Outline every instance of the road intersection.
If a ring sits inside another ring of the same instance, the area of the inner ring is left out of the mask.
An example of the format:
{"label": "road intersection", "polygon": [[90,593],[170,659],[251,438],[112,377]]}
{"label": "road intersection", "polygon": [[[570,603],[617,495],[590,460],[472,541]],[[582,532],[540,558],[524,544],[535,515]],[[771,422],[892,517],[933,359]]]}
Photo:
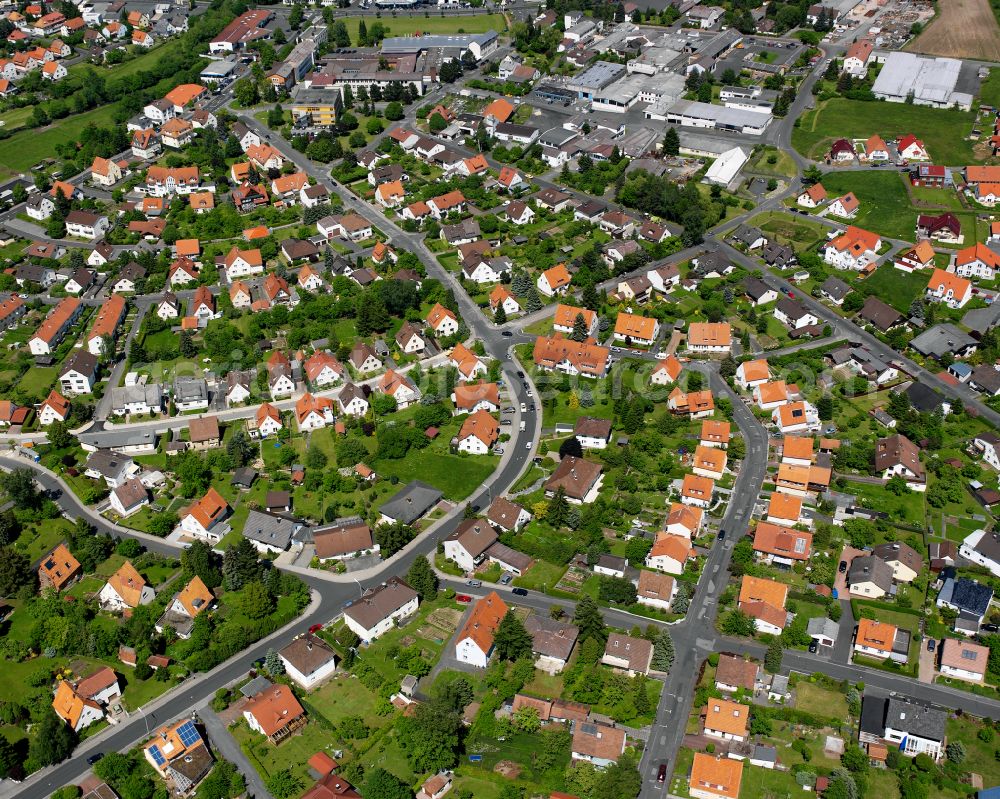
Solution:
{"label": "road intersection", "polygon": [[[746,530],[766,476],[769,433],[709,362],[691,362],[687,368],[703,373],[715,395],[731,400],[734,421],[746,445],[746,456],[738,472],[720,529],[728,533],[711,548],[685,618],[668,626],[678,655],[662,691],[653,730],[641,760],[642,798],[662,796],[666,790],[655,778],[661,764],[672,767],[682,740],[701,664],[712,651],[732,651],[763,657],[764,647],[752,641],[725,638],[714,631],[719,597],[726,586],[733,545]],[[393,575],[404,574],[416,557],[434,555],[438,542],[454,530],[463,514],[457,507],[395,556],[366,571],[343,575],[285,566],[301,576],[312,588],[312,602],[296,621],[209,672],[191,678],[121,724],[85,741],[70,760],[38,772],[16,788],[23,799],[43,799],[59,786],[79,781],[87,770],[86,758],[96,752],[125,751],[144,739],[151,727],[187,715],[208,702],[216,691],[243,676],[251,662],[281,645],[316,621],[326,623],[338,617],[347,602]],[[514,355],[513,345],[534,341],[525,328],[553,313],[553,306],[499,326],[486,318],[450,272],[446,271],[426,246],[421,234],[408,232],[330,177],[328,169],[311,161],[247,113],[235,111],[242,123],[266,136],[300,170],[331,188],[347,207],[387,232],[393,246],[416,254],[428,272],[454,291],[462,317],[473,338],[482,342],[488,355],[499,361],[517,420],[526,422],[524,431],[512,424],[510,444],[500,466],[467,501],[480,509],[511,488],[530,463],[542,431],[541,396]],[[1000,718],[999,702],[943,686],[920,684],[902,677],[790,649],[784,656],[784,668],[807,673],[819,671],[837,679],[860,681],[881,691],[903,693],[986,717]],[[803,303],[833,329],[834,337],[861,342],[882,358],[901,361],[914,377],[975,409],[993,424],[1000,427],[1000,415],[980,402],[967,387],[947,384],[807,295],[800,295]],[[99,530],[117,537],[134,537],[154,552],[176,555],[180,546],[113,524],[82,504],[56,474],[12,454],[0,457],[0,468],[28,467],[69,518],[85,518]],[[750,270],[761,270],[770,286],[788,292],[794,288],[787,280],[721,241],[725,232],[762,210],[781,208],[782,201],[798,192],[802,182],[796,176],[783,191],[710,232],[707,243],[676,253],[669,261],[685,260],[708,248],[721,248],[733,261]],[[192,417],[131,424],[107,424],[105,411],[78,436],[82,442],[97,447],[106,446],[123,436],[185,428]],[[791,155],[800,171],[812,165],[789,145],[793,122],[811,100],[811,88],[821,72],[819,64],[803,83],[787,117],[773,124],[765,139]],[[627,629],[637,623],[663,625],[610,607],[603,611],[609,624]],[[566,602],[534,591],[515,602],[542,612]],[[255,406],[217,413],[221,420],[245,418],[255,412]],[[43,439],[37,434],[0,436],[11,444]],[[424,98],[427,103],[442,99],[447,89],[442,86]],[[445,580],[444,584],[471,593],[465,582]],[[143,314],[153,300],[147,296],[139,302]],[[232,102],[219,99],[219,108]]]}

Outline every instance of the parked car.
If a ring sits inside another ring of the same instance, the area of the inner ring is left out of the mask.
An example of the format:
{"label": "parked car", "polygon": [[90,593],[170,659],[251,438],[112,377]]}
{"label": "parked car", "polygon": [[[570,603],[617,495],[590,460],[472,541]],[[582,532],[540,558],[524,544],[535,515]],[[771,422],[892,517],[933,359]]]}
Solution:
{"label": "parked car", "polygon": [[102,752],[97,752],[87,758],[87,764],[92,766],[102,759],[106,754]]}
{"label": "parked car", "polygon": [[472,587],[478,587],[482,585],[482,582],[479,580],[468,580],[466,584]]}
{"label": "parked car", "polygon": [[507,585],[511,583],[514,576],[508,573],[504,574],[500,580],[501,585]]}
{"label": "parked car", "polygon": [[843,560],[839,562],[838,571],[840,573],[845,573],[847,569],[848,565],[846,561]]}
{"label": "parked car", "polygon": [[926,648],[929,653],[934,653],[936,648],[936,640],[932,638],[928,638]]}
{"label": "parked car", "polygon": [[815,638],[811,640],[808,646],[808,651],[811,653],[816,653],[818,650],[818,643]]}
{"label": "parked car", "polygon": [[512,593],[519,596],[528,596],[528,590],[523,588],[513,588]]}
{"label": "parked car", "polygon": [[455,599],[457,602],[464,603],[469,603],[472,601],[472,597],[468,595],[464,594],[456,594]]}

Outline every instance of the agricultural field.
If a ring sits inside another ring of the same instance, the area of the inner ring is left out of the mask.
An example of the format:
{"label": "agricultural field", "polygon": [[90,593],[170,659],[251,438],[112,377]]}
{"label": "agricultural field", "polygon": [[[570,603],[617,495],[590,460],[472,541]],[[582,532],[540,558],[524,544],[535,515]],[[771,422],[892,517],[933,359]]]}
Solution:
{"label": "agricultural field", "polygon": [[972,143],[965,138],[971,132],[975,118],[972,112],[884,102],[868,102],[837,97],[817,104],[816,108],[803,114],[792,133],[792,144],[801,154],[818,159],[822,158],[832,142],[839,138],[867,138],[876,132],[888,141],[912,132],[924,141],[934,162],[958,165],[977,162]]}
{"label": "agricultural field", "polygon": [[908,48],[916,52],[955,58],[981,59],[990,61],[995,60],[1000,49],[1000,25],[989,0],[950,0],[938,6],[936,16],[923,32]]}

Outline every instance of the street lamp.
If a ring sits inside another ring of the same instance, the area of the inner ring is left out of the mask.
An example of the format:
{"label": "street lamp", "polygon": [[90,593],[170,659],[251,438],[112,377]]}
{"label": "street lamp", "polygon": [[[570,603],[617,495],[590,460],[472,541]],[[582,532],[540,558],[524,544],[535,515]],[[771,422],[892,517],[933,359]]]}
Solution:
{"label": "street lamp", "polygon": [[142,716],[145,722],[147,738],[150,735],[148,719],[142,706],[140,706],[139,709]]}

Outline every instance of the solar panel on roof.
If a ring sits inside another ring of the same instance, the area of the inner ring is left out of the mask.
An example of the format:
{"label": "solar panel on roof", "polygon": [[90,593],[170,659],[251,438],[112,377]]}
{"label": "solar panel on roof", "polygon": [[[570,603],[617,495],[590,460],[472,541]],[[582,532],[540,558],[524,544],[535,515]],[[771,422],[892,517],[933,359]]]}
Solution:
{"label": "solar panel on roof", "polygon": [[154,761],[157,766],[161,766],[166,763],[166,760],[159,748],[158,745],[154,745],[149,748],[150,754]]}
{"label": "solar panel on roof", "polygon": [[183,745],[187,747],[201,738],[193,722],[189,721],[186,722],[178,728],[177,732]]}

